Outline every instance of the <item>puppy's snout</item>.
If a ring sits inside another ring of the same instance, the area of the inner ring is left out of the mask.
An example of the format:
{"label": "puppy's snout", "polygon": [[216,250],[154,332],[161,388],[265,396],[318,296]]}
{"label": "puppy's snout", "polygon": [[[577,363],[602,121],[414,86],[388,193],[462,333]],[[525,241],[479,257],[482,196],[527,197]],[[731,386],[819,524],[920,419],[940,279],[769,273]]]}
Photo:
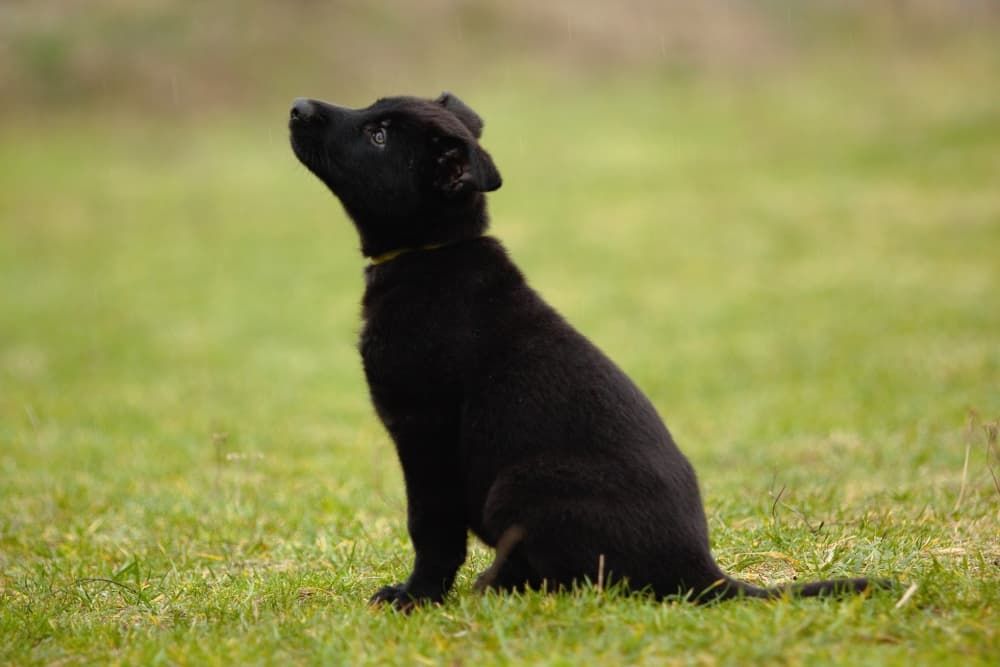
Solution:
{"label": "puppy's snout", "polygon": [[308,120],[312,118],[316,115],[316,105],[309,99],[300,97],[294,100],[290,112],[290,120]]}

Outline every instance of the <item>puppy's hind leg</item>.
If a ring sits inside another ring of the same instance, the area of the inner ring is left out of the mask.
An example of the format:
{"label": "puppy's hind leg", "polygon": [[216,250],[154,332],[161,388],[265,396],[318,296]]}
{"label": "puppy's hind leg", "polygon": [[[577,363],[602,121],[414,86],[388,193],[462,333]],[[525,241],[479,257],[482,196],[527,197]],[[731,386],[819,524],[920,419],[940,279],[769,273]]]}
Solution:
{"label": "puppy's hind leg", "polygon": [[524,558],[517,547],[526,533],[521,525],[513,525],[506,529],[500,538],[497,544],[495,557],[493,563],[477,577],[473,587],[477,592],[484,592],[488,589],[501,591],[510,590],[521,590],[540,586],[541,582],[529,564]]}

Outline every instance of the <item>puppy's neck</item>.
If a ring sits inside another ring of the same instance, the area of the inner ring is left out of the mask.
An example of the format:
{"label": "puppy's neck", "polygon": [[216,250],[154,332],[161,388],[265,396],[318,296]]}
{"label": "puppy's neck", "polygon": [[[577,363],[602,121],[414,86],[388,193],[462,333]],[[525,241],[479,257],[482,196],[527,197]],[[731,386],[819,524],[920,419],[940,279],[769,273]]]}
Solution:
{"label": "puppy's neck", "polygon": [[393,260],[402,255],[413,252],[435,250],[457,243],[459,241],[453,241],[449,243],[439,243],[427,244],[416,247],[403,247],[388,251],[375,256],[369,257],[370,264],[373,266],[381,265]]}
{"label": "puppy's neck", "polygon": [[429,210],[417,210],[401,218],[387,218],[363,214],[355,215],[350,206],[345,206],[354,221],[360,236],[362,254],[371,259],[374,266],[415,250],[428,250],[450,245],[457,242],[482,236],[487,230],[489,223],[485,196],[477,193],[466,205],[450,209],[435,206]]}

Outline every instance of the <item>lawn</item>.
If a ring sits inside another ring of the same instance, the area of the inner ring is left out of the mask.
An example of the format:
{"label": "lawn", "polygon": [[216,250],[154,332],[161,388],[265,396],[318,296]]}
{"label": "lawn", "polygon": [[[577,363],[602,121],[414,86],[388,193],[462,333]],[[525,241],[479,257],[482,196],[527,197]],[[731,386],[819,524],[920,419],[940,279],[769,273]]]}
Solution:
{"label": "lawn", "polygon": [[406,576],[410,562],[403,488],[392,445],[370,409],[355,347],[363,266],[353,231],[335,200],[293,158],[285,140],[283,99],[269,102],[270,114],[22,116],[0,127],[0,664],[505,664],[994,664],[1000,649],[1000,448],[994,441],[1000,410],[1000,66],[995,50],[894,65],[891,76],[833,64],[762,79],[706,81],[655,72],[602,83],[527,81],[524,86],[457,91],[487,119],[485,141],[505,179],[491,199],[494,228],[537,289],[624,368],[650,396],[700,474],[717,559],[731,572],[756,584],[862,574],[897,578],[900,590],[841,601],[734,602],[708,608],[657,602],[585,586],[571,595],[476,595],[470,585],[491,554],[476,544],[447,603],[405,616],[365,605],[375,588]]}

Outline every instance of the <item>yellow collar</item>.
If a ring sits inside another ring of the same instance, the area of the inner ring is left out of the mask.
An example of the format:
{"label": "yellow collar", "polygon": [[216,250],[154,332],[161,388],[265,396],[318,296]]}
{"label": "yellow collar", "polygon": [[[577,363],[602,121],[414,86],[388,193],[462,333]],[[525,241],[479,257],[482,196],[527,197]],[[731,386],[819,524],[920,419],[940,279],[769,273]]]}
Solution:
{"label": "yellow collar", "polygon": [[[377,266],[388,262],[400,256],[411,252],[418,251],[434,250],[452,245],[469,239],[456,239],[448,242],[429,244],[413,247],[405,247],[391,250],[381,254],[369,257],[370,266]],[[478,236],[469,238],[485,238],[485,233]]]}
{"label": "yellow collar", "polygon": [[432,250],[441,248],[450,244],[444,243],[428,244],[415,247],[407,247],[391,250],[375,256],[370,257],[370,265],[375,266],[380,265],[388,262],[404,254],[415,251],[422,250]]}

